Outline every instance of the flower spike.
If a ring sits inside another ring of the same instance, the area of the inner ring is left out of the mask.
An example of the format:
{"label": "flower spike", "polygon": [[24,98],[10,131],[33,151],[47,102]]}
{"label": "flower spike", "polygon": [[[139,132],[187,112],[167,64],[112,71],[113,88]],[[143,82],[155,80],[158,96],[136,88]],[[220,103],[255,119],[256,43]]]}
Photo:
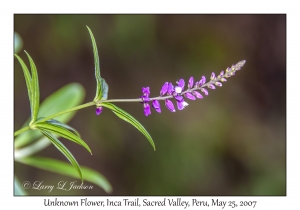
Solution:
{"label": "flower spike", "polygon": [[[144,114],[147,116],[151,114],[151,107],[148,103],[152,101],[152,107],[159,113],[161,113],[161,108],[158,100],[165,100],[165,105],[171,112],[175,112],[174,104],[170,99],[174,98],[176,101],[178,110],[183,110],[189,104],[184,101],[184,97],[191,100],[202,99],[203,95],[198,91],[201,91],[204,95],[208,96],[208,92],[207,88],[212,89],[216,89],[216,87],[222,87],[222,82],[226,82],[228,78],[232,76],[243,67],[246,61],[243,60],[227,68],[224,72],[223,69],[218,76],[213,71],[211,74],[210,79],[211,80],[207,81],[205,76],[202,76],[200,80],[194,83],[194,77],[190,77],[187,85],[187,89],[184,91],[185,82],[183,79],[179,79],[176,83],[178,85],[174,86],[171,82],[165,82],[162,87],[160,91],[160,97],[150,98],[150,87],[143,87],[142,90],[143,95],[140,98],[141,102],[144,106]],[[102,107],[97,107],[96,113],[102,113]]]}

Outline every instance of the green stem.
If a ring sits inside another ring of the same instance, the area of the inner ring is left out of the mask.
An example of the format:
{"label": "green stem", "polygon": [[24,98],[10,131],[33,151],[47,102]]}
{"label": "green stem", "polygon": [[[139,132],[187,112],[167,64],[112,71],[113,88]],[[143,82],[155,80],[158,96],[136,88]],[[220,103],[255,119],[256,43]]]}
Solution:
{"label": "green stem", "polygon": [[[70,112],[85,108],[91,106],[95,105],[95,102],[90,102],[85,104],[84,104],[74,107],[70,109],[59,112],[55,114],[49,116],[40,120],[39,122],[44,122],[48,120],[52,119],[56,117],[67,113]],[[19,130],[14,133],[14,136],[17,136],[25,131],[30,129],[30,127],[28,126],[25,127]]]}
{"label": "green stem", "polygon": [[85,108],[91,106],[95,105],[95,102],[88,102],[90,103],[83,104],[72,108],[58,113],[54,114],[42,119],[43,120],[38,121],[40,122],[44,122],[48,120],[52,119],[56,117],[67,113],[70,112]]}
{"label": "green stem", "polygon": [[[89,102],[85,104],[80,105],[70,109],[57,113],[42,119],[38,122],[44,122],[48,120],[52,119],[56,117],[67,113],[70,112],[81,109],[91,106],[95,105],[99,105],[104,102],[143,102],[143,100],[139,98],[137,99],[116,99],[102,100],[95,102]],[[208,82],[200,87],[196,87],[188,89],[182,92],[181,95],[182,95],[187,92],[190,92],[194,90],[198,90],[209,85],[214,83],[227,75],[227,73],[220,78],[217,78]],[[158,100],[163,100],[171,98],[173,98],[173,96],[172,95],[169,95],[165,96],[160,96],[152,98],[148,98],[151,100],[149,101]],[[14,136],[16,136],[25,131],[30,129],[30,127],[28,126],[19,130],[14,133]]]}
{"label": "green stem", "polygon": [[16,136],[24,132],[25,131],[30,129],[30,127],[28,126],[24,127],[23,128],[19,130],[14,133],[14,136]]}

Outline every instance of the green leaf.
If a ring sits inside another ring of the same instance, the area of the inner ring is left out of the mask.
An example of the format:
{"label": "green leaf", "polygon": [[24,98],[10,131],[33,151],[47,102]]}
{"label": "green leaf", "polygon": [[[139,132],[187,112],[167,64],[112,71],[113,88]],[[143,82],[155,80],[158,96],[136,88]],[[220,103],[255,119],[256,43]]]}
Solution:
{"label": "green leaf", "polygon": [[40,129],[40,130],[54,145],[57,149],[65,155],[65,156],[70,162],[76,170],[78,173],[82,182],[83,182],[83,179],[81,170],[79,165],[74,157],[71,153],[59,140],[46,130]]}
{"label": "green leaf", "polygon": [[25,79],[28,92],[29,101],[30,101],[31,114],[33,114],[33,109],[32,105],[33,105],[31,94],[32,96],[32,91],[31,76],[29,71],[26,65],[22,59],[17,55],[15,53],[15,56],[18,60],[23,70],[24,75]]}
{"label": "green leaf", "polygon": [[100,63],[99,58],[98,51],[95,39],[92,32],[88,26],[87,27],[88,30],[92,41],[94,58],[95,72],[95,76],[97,84],[96,90],[96,94],[94,100],[96,102],[100,100],[106,100],[108,95],[108,86],[104,79],[101,77],[100,72]]}
{"label": "green leaf", "polygon": [[26,193],[22,187],[18,179],[16,178],[18,177],[15,177],[14,182],[14,195],[26,195]]}
{"label": "green leaf", "polygon": [[26,53],[30,63],[31,69],[32,78],[31,83],[32,90],[31,92],[32,112],[32,116],[31,123],[35,122],[37,118],[39,109],[39,103],[40,97],[39,86],[37,70],[35,65],[32,59],[29,54],[25,51],[25,53]]}
{"label": "green leaf", "polygon": [[37,123],[35,124],[36,128],[41,129],[39,130],[44,130],[48,131],[52,133],[54,133],[62,137],[72,141],[82,146],[88,150],[91,154],[91,151],[89,147],[83,140],[73,133],[65,128],[55,124],[51,124],[48,122],[40,122],[42,123]]}
{"label": "green leaf", "polygon": [[120,108],[113,104],[109,103],[104,103],[104,102],[100,104],[102,106],[111,109],[118,117],[131,124],[141,132],[148,140],[155,150],[155,145],[152,139],[152,138],[145,128],[133,117],[129,114]]}
{"label": "green leaf", "polygon": [[[80,84],[76,83],[70,83],[53,93],[44,100],[41,104],[39,111],[39,117],[43,117],[48,116],[73,107],[79,105],[83,101],[85,94],[85,90]],[[19,148],[33,141],[42,136],[41,132],[34,130],[30,130],[19,135],[15,139],[15,147]],[[69,122],[72,117],[76,114],[76,111],[70,112],[59,116],[55,118],[57,120],[63,123]],[[28,125],[30,119],[28,119],[24,125]]]}
{"label": "green leaf", "polygon": [[78,131],[72,127],[66,124],[65,124],[53,119],[46,121],[49,122],[51,124],[56,125],[62,127],[71,131],[80,138],[80,135]]}
{"label": "green leaf", "polygon": [[[29,157],[19,160],[19,161],[25,164],[39,168],[45,170],[64,175],[75,178],[79,178],[73,172],[72,167],[71,165],[65,162],[57,160],[51,158],[39,157]],[[110,184],[106,178],[103,175],[96,171],[92,169],[82,166],[80,166],[83,176],[83,180],[93,183],[97,185],[103,189],[106,193],[110,193],[112,192],[112,188]]]}

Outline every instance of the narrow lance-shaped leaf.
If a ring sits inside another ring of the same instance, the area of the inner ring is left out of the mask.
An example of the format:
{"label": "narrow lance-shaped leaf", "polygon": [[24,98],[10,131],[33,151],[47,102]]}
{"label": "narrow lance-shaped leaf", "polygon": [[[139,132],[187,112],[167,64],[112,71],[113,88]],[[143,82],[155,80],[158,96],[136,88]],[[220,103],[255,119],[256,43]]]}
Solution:
{"label": "narrow lance-shaped leaf", "polygon": [[31,94],[32,96],[32,91],[31,76],[29,71],[26,65],[22,59],[17,55],[15,53],[15,55],[19,62],[23,70],[24,75],[25,79],[28,92],[29,101],[30,101],[31,114],[31,118],[33,118],[33,104]]}
{"label": "narrow lance-shaped leaf", "polygon": [[100,73],[100,63],[99,58],[98,51],[95,39],[92,32],[88,26],[87,27],[87,28],[89,32],[92,42],[93,48],[94,59],[95,71],[95,76],[97,84],[96,90],[96,94],[94,100],[95,101],[100,100],[100,99],[102,96],[102,87],[101,82],[102,84],[102,79]]}
{"label": "narrow lance-shaped leaf", "polygon": [[53,119],[46,121],[50,123],[50,124],[59,126],[71,131],[80,138],[80,135],[78,131],[72,127],[68,125],[58,121],[54,119]]}
{"label": "narrow lance-shaped leaf", "polygon": [[133,117],[129,114],[120,108],[113,104],[109,103],[101,103],[101,106],[111,109],[113,112],[115,114],[120,118],[129,123],[139,130],[148,140],[155,150],[155,145],[152,139],[152,138],[145,128]]}
{"label": "narrow lance-shaped leaf", "polygon": [[101,77],[100,72],[100,63],[99,58],[98,51],[95,39],[92,32],[88,26],[87,27],[88,30],[92,41],[94,58],[95,72],[95,76],[97,85],[96,90],[96,94],[94,100],[96,102],[102,99],[103,100],[107,99],[108,93],[108,86],[105,80]]}
{"label": "narrow lance-shaped leaf", "polygon": [[32,107],[32,116],[31,123],[35,121],[37,119],[39,108],[39,102],[40,98],[39,87],[38,76],[36,67],[32,59],[29,54],[25,51],[26,55],[27,54],[30,64],[31,68],[32,80],[31,79],[32,87],[31,95]]}
{"label": "narrow lance-shaped leaf", "polygon": [[82,182],[83,182],[83,179],[81,170],[79,165],[74,157],[71,153],[57,138],[52,135],[48,131],[41,129],[40,130],[54,145],[57,149],[65,155],[65,156],[70,162],[76,170],[77,171]]}
{"label": "narrow lance-shaped leaf", "polygon": [[[28,157],[18,160],[19,162],[45,170],[60,174],[71,177],[76,178],[78,178],[77,174],[73,173],[73,167],[69,164],[65,162],[50,158],[32,156],[34,157]],[[92,169],[82,166],[80,168],[83,175],[83,180],[93,183],[97,185],[103,189],[106,193],[110,193],[112,192],[112,188],[109,182],[103,175],[96,171]]]}
{"label": "narrow lance-shaped leaf", "polygon": [[61,136],[62,137],[72,141],[84,147],[85,148],[92,154],[92,153],[88,145],[80,138],[76,135],[70,131],[66,129],[65,128],[58,125],[52,124],[49,122],[43,122],[41,123],[36,123],[35,126],[39,129],[47,130],[49,132],[54,133]]}

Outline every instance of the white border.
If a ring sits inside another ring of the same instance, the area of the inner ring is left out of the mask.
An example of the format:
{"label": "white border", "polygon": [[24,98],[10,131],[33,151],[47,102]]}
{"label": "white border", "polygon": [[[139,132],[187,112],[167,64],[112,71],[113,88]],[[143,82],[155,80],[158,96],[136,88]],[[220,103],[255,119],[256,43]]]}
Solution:
{"label": "white border", "polygon": [[[32,209],[44,209],[43,205],[44,197],[13,197],[13,161],[12,157],[13,139],[13,47],[13,14],[18,13],[128,13],[238,13],[287,13],[287,102],[287,192],[287,196],[279,197],[215,197],[214,198],[228,201],[233,200],[237,201],[246,199],[251,200],[256,199],[258,203],[255,209],[297,209],[300,185],[299,184],[299,150],[299,125],[298,121],[299,117],[299,89],[297,80],[299,77],[299,25],[299,13],[297,4],[291,4],[297,1],[205,1],[163,1],[159,0],[145,1],[82,1],[80,5],[74,1],[55,1],[48,2],[31,0],[29,1],[5,1],[5,3],[1,3],[1,31],[0,35],[1,47],[1,80],[1,142],[1,185],[0,183],[1,205],[6,209],[10,209],[14,207],[29,207]],[[121,200],[125,197],[88,197],[89,200],[109,199]],[[71,200],[80,200],[82,197],[60,197],[60,199]],[[150,199],[157,200],[163,197],[141,197],[141,199]],[[196,199],[209,200],[214,197],[196,197]],[[124,208],[104,208],[107,209],[126,209]],[[193,197],[183,197],[183,199],[192,199]],[[220,209],[220,207],[212,208],[208,209]],[[155,207],[146,209],[157,209]],[[199,208],[188,208],[190,209],[200,209]],[[49,197],[52,199],[56,197]]]}

